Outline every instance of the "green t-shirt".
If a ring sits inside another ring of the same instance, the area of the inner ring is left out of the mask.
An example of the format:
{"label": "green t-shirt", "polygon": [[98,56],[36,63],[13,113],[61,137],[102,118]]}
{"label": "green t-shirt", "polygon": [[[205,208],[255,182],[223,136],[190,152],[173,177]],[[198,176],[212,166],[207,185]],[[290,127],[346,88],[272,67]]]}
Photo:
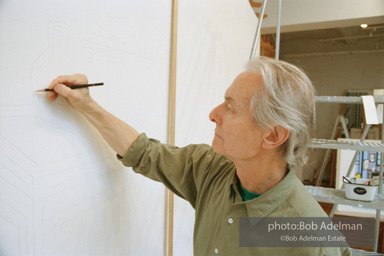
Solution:
{"label": "green t-shirt", "polygon": [[251,200],[260,196],[261,194],[256,193],[252,192],[249,191],[244,188],[241,184],[240,180],[238,180],[238,182],[241,198],[242,196],[243,201],[246,201]]}

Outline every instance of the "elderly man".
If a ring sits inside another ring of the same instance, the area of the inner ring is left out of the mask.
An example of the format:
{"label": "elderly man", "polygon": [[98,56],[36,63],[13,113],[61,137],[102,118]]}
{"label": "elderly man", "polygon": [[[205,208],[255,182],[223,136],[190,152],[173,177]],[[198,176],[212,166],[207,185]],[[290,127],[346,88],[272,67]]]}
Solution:
{"label": "elderly man", "polygon": [[140,134],[131,127],[102,109],[90,96],[87,89],[72,90],[65,85],[86,84],[88,79],[83,75],[61,76],[52,81],[50,88],[54,88],[54,92],[49,92],[48,99],[53,102],[59,93],[66,98],[70,104],[80,112],[94,125],[116,153],[118,158],[124,165],[133,167],[134,171],[152,179],[161,182],[177,195],[189,201],[195,210],[194,247],[194,254],[199,256],[212,255],[350,255],[349,249],[334,247],[318,248],[304,247],[297,248],[287,247],[239,247],[239,217],[323,217],[327,216],[319,205],[295,176],[294,169],[305,164],[307,147],[314,128],[315,116],[314,89],[308,77],[299,69],[288,63],[267,58],[258,58],[249,61],[246,71],[238,75],[225,94],[224,102],[211,111],[209,118],[216,126],[212,147],[205,145],[191,145],[181,148],[163,144],[156,140],[147,138],[145,134]]}

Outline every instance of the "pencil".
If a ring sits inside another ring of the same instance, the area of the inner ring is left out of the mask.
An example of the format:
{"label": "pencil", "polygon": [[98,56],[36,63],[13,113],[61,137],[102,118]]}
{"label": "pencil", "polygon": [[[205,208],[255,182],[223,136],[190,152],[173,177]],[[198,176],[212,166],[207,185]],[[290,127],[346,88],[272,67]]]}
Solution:
{"label": "pencil", "polygon": [[[95,83],[93,84],[87,84],[75,85],[67,86],[72,89],[87,88],[85,87],[100,86],[105,84],[103,83]],[[52,89],[45,88],[47,89],[36,90],[36,92],[40,92],[55,91]]]}

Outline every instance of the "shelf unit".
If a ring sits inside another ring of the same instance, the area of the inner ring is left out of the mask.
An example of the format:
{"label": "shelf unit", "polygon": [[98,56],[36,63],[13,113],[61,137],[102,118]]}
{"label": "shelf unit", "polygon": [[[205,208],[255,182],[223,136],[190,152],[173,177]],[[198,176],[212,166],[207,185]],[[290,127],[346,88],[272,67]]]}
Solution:
{"label": "shelf unit", "polygon": [[[338,204],[348,205],[376,209],[375,232],[374,251],[377,253],[380,222],[381,210],[384,210],[384,195],[382,195],[383,173],[383,168],[384,164],[383,158],[384,154],[384,125],[382,125],[382,143],[370,143],[364,142],[367,133],[370,126],[368,123],[365,128],[360,142],[339,141],[335,140],[315,139],[311,139],[310,147],[315,148],[328,149],[341,149],[356,150],[355,158],[353,159],[347,175],[349,176],[355,161],[358,151],[371,151],[380,152],[381,156],[379,186],[378,193],[372,202],[359,201],[346,199],[344,189],[323,188],[321,187],[306,186],[307,189],[318,202],[334,203],[334,205],[330,216],[333,216],[334,213]],[[349,97],[327,96],[316,96],[316,103],[362,104],[363,104],[362,97]],[[375,104],[384,104],[384,97],[374,97]],[[322,174],[320,172],[317,184],[321,183]]]}
{"label": "shelf unit", "polygon": [[[363,104],[362,98],[361,97],[349,96],[316,96],[316,103],[334,103],[353,104]],[[384,97],[374,97],[375,103],[379,104],[383,104],[384,102]]]}
{"label": "shelf unit", "polygon": [[357,141],[359,142],[345,141],[330,140],[322,139],[312,139],[310,145],[310,147],[314,148],[331,149],[345,149],[361,151],[372,151],[384,153],[384,144],[380,143],[373,143],[363,142]]}
{"label": "shelf unit", "polygon": [[384,254],[379,253],[375,252],[371,252],[360,250],[355,249],[351,249],[352,251],[352,255],[355,256],[379,256],[384,255]]}
{"label": "shelf unit", "polygon": [[310,186],[305,186],[309,193],[319,202],[348,205],[374,209],[379,210],[384,210],[384,206],[383,202],[384,200],[384,195],[376,194],[374,200],[369,202],[365,201],[351,200],[345,198],[345,189],[337,189],[320,187]]}

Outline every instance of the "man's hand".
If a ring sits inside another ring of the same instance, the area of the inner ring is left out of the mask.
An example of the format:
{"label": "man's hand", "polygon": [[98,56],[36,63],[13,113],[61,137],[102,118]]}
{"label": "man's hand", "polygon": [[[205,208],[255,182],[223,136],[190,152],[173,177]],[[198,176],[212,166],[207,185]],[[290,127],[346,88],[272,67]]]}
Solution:
{"label": "man's hand", "polygon": [[48,101],[54,101],[59,94],[65,97],[69,103],[81,113],[101,134],[115,152],[121,156],[124,156],[127,151],[138,137],[139,133],[135,129],[109,113],[99,106],[90,96],[88,88],[72,89],[67,86],[73,85],[88,84],[88,80],[86,76],[81,74],[73,74],[75,75],[64,76],[60,76],[53,80],[49,88],[55,90],[48,93]]}
{"label": "man's hand", "polygon": [[70,104],[75,108],[79,110],[84,110],[89,104],[89,103],[93,101],[90,96],[88,88],[83,88],[74,90],[68,87],[68,86],[72,85],[87,84],[88,80],[86,76],[81,74],[73,74],[75,75],[60,76],[53,80],[48,88],[53,89],[55,91],[50,91],[47,96],[49,101],[54,101],[59,94],[65,97]]}

